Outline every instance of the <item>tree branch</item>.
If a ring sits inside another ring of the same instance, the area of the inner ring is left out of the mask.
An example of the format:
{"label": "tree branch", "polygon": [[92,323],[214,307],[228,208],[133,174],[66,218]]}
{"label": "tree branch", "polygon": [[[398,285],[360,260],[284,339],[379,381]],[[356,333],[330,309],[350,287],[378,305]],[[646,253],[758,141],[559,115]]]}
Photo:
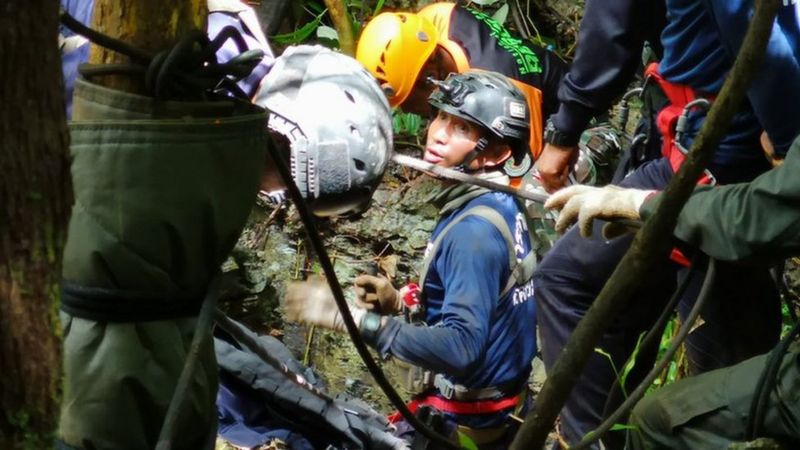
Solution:
{"label": "tree branch", "polygon": [[324,0],[334,25],[337,30],[340,48],[342,52],[350,56],[355,56],[355,41],[351,22],[344,0]]}

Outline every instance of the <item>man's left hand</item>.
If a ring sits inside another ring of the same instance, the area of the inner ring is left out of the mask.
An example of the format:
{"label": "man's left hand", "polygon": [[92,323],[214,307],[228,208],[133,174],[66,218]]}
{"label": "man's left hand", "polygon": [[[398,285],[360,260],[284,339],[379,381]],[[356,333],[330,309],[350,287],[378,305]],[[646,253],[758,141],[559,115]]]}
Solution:
{"label": "man's left hand", "polygon": [[611,185],[603,187],[593,187],[581,185],[576,185],[561,190],[553,194],[546,202],[544,206],[550,209],[562,209],[556,223],[556,231],[562,232],[577,219],[581,235],[585,237],[591,236],[593,222],[595,218],[610,220],[617,219],[640,219],[639,211],[641,206],[647,198],[655,192],[651,190],[627,189]]}

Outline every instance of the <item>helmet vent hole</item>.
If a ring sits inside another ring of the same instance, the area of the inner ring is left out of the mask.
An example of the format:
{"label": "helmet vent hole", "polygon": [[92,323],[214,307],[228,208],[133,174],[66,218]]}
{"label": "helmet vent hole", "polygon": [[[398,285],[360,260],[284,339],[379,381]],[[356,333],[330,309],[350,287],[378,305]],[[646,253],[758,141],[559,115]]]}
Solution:
{"label": "helmet vent hole", "polygon": [[[344,93],[348,100],[352,103],[356,103],[354,98],[352,94],[349,91],[345,90]],[[351,127],[352,129],[352,126]]]}
{"label": "helmet vent hole", "polygon": [[361,136],[359,131],[356,127],[356,126],[351,124],[349,128],[350,128],[350,132],[353,136],[358,137],[360,138]]}
{"label": "helmet vent hole", "polygon": [[356,170],[364,172],[366,168],[366,164],[362,160],[354,158],[353,161]]}

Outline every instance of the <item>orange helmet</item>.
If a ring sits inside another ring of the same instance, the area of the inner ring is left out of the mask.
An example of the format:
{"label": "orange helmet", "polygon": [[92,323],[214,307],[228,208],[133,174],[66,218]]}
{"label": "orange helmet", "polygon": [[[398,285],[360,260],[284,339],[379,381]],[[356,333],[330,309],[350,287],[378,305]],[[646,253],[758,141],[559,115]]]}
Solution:
{"label": "orange helmet", "polygon": [[387,93],[391,107],[395,107],[401,104],[409,95],[422,68],[436,47],[438,38],[437,29],[429,20],[413,13],[387,13],[380,13],[365,26],[358,42],[356,57],[378,80],[380,84],[388,83],[393,92]]}

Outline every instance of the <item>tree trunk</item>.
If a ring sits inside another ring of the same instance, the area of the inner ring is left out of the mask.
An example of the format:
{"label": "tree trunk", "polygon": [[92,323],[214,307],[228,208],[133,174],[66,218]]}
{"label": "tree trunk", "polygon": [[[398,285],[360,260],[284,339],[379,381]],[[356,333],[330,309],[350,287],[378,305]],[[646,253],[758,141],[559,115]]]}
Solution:
{"label": "tree trunk", "polygon": [[351,56],[355,56],[355,43],[353,31],[347,7],[343,0],[324,0],[330,16],[338,34],[339,46],[341,51],[345,54]]}
{"label": "tree trunk", "polygon": [[[102,33],[121,40],[143,50],[155,53],[171,46],[183,35],[191,29],[205,30],[205,23],[208,13],[207,0],[184,0],[176,2],[159,0],[96,0],[91,27]],[[108,87],[135,93],[144,93],[143,80],[125,76],[108,76],[94,80]],[[123,55],[96,45],[91,45],[89,62],[96,64],[120,64],[130,63],[129,59]]]}
{"label": "tree trunk", "polygon": [[72,197],[68,157],[68,135],[65,122],[65,107],[57,37],[58,29],[58,8],[56,2],[41,0],[11,0],[6,2],[0,17],[0,140],[0,411],[0,448],[50,448],[58,410],[60,362],[60,347],[57,314],[62,252]]}

